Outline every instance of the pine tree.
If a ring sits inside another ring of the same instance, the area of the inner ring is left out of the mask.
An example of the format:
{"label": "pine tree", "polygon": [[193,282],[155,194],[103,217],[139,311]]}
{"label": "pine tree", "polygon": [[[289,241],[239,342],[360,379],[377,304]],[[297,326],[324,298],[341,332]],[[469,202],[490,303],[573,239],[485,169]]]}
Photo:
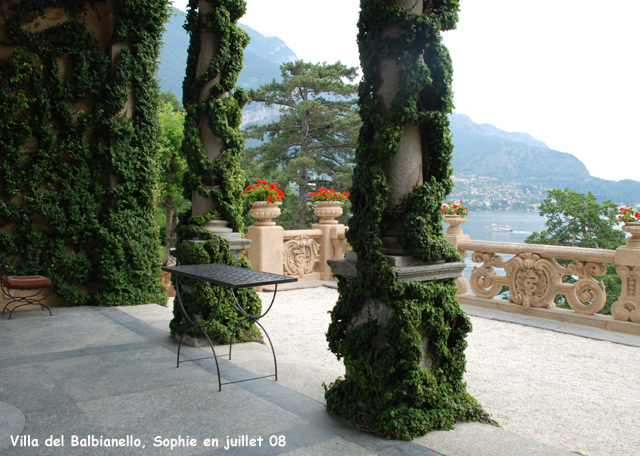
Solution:
{"label": "pine tree", "polygon": [[310,220],[310,209],[307,203],[307,195],[311,190],[321,186],[330,186],[344,191],[350,187],[353,159],[360,122],[356,109],[357,99],[357,86],[349,83],[355,80],[357,68],[347,67],[338,62],[334,64],[314,64],[298,61],[283,64],[281,70],[283,81],[270,83],[248,93],[252,101],[261,102],[268,106],[280,106],[281,115],[277,121],[264,125],[254,125],[246,128],[246,137],[263,141],[261,145],[244,151],[244,168],[250,183],[259,178],[293,184],[297,189],[298,198],[285,199],[285,205],[294,201],[298,227],[305,230]]}

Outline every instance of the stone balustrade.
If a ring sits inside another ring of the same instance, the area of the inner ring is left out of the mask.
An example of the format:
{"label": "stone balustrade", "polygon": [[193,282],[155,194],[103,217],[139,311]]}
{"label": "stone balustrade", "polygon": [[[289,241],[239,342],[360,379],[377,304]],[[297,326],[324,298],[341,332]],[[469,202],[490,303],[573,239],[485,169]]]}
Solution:
{"label": "stone balustrade", "polygon": [[341,259],[345,257],[346,252],[352,249],[348,242],[346,238],[346,232],[348,228],[343,225],[332,227],[330,233],[330,237],[333,248],[333,259]]}
{"label": "stone balustrade", "polygon": [[[640,293],[637,288],[640,281],[640,245],[631,237],[625,245],[613,250],[530,244],[476,241],[465,235],[459,225],[465,221],[462,217],[454,218],[445,217],[445,222],[451,224],[444,237],[454,245],[464,258],[472,251],[471,259],[480,265],[474,267],[469,280],[463,275],[458,279],[458,299],[463,304],[469,304],[567,321],[567,315],[578,315],[578,323],[640,334],[640,326],[634,325],[640,322]],[[603,309],[606,303],[606,288],[603,281],[596,278],[606,274],[607,264],[616,264],[622,283],[620,298],[612,305],[611,316],[594,315]],[[572,310],[555,309],[555,297],[563,295]],[[495,299],[505,286],[509,289],[509,300]],[[574,261],[565,266],[558,263],[558,259]],[[562,283],[565,276],[574,277],[572,283]],[[514,255],[507,261],[499,254]],[[496,269],[502,269],[505,275],[499,275]],[[473,294],[468,293],[469,286]]]}
{"label": "stone balustrade", "polygon": [[[464,234],[460,225],[465,221],[463,217],[445,217],[445,222],[450,224],[444,237],[466,258],[472,251],[471,259],[476,263],[468,282],[463,273],[457,280],[459,302],[561,320],[577,321],[567,316],[573,315],[583,324],[640,334],[640,297],[640,247],[637,230],[633,227],[624,229],[632,234],[625,245],[613,250],[530,244],[477,241]],[[334,280],[327,260],[344,259],[347,251],[351,250],[345,235],[348,228],[323,214],[326,218],[308,230],[286,230],[276,225],[250,226],[247,237],[254,241],[248,251],[248,256],[255,269],[298,277],[300,281]],[[606,286],[597,277],[606,275],[606,264],[616,264],[622,283],[620,298],[612,305],[612,316],[598,315],[606,303]],[[555,297],[563,295],[572,310],[555,308]],[[509,300],[496,299],[504,287],[509,287]],[[573,283],[563,283],[564,276],[573,276]],[[569,265],[562,265],[556,260],[573,260]],[[514,256],[506,261],[501,254]],[[498,274],[497,270],[504,270],[504,275]]]}
{"label": "stone balustrade", "polygon": [[247,238],[253,241],[247,252],[247,256],[254,269],[297,277],[299,281],[335,280],[327,261],[335,259],[343,259],[347,251],[352,250],[346,239],[347,227],[333,219],[341,214],[343,209],[334,203],[329,209],[326,205],[317,209],[315,213],[323,218],[319,223],[313,224],[311,229],[303,230],[285,230],[274,222],[268,223],[264,220],[248,228]]}

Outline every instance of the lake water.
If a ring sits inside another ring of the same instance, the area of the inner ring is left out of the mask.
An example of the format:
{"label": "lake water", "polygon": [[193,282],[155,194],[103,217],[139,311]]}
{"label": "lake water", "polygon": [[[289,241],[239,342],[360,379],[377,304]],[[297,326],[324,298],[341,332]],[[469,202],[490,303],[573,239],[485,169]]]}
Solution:
{"label": "lake water", "polygon": [[[540,216],[537,212],[517,211],[474,211],[467,218],[467,222],[460,226],[465,234],[469,235],[472,240],[476,240],[513,243],[523,243],[526,238],[534,232],[539,232],[545,229],[546,217]],[[464,271],[465,276],[469,279],[473,268],[482,264],[473,263],[470,254],[465,259],[466,267]],[[513,230],[512,232],[490,231],[485,228],[493,224],[504,226],[510,226]],[[512,255],[500,254],[507,261]],[[497,274],[504,275],[504,271],[500,269],[496,269]],[[444,232],[449,225],[443,222]]]}

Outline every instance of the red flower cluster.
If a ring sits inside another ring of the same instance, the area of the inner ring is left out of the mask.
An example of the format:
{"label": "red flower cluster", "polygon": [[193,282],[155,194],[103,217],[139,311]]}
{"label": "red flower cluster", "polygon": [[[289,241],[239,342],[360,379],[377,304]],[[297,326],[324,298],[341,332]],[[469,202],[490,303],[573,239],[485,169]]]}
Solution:
{"label": "red flower cluster", "polygon": [[616,225],[623,222],[636,222],[640,221],[640,210],[636,211],[632,206],[627,205],[619,209],[618,215],[615,220]]}
{"label": "red flower cluster", "polygon": [[[455,215],[468,216],[469,212],[467,208],[461,204],[453,203],[453,201],[449,201],[445,204],[443,204],[441,211],[442,215]],[[463,200],[460,200],[459,203],[463,203]]]}
{"label": "red flower cluster", "polygon": [[311,199],[311,203],[315,203],[319,201],[337,201],[342,202],[347,201],[350,194],[346,191],[341,193],[337,192],[333,189],[329,190],[322,186],[317,192],[308,194]]}
{"label": "red flower cluster", "polygon": [[270,184],[266,181],[258,179],[258,184],[250,185],[243,191],[245,202],[252,203],[257,201],[280,202],[285,196],[284,192],[278,188],[280,184],[276,183]]}

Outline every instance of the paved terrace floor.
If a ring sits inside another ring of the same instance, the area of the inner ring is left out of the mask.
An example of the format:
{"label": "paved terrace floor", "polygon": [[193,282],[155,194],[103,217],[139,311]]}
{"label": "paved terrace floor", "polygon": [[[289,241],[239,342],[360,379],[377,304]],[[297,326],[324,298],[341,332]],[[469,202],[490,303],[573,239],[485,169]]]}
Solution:
{"label": "paved terrace floor", "polygon": [[[438,431],[411,442],[388,441],[359,432],[346,421],[329,415],[323,405],[321,383],[336,379],[336,365],[322,361],[326,354],[324,348],[310,348],[326,329],[326,325],[315,328],[311,336],[302,322],[315,321],[331,307],[331,289],[287,291],[278,296],[271,320],[263,319],[278,351],[279,382],[265,379],[223,386],[219,393],[213,359],[175,365],[176,342],[167,335],[171,310],[154,305],[125,308],[56,308],[52,317],[38,310],[17,311],[13,320],[0,319],[0,453],[8,455],[227,455],[416,455],[477,456],[502,455],[519,456],[576,454],[544,443],[545,438],[528,438],[525,433],[477,423],[459,424],[454,431]],[[577,347],[597,342],[614,360],[617,352],[628,350],[639,361],[640,338],[623,340],[624,345],[491,320],[492,314],[473,319],[476,329],[469,339],[470,390],[500,422],[506,419],[515,430],[532,415],[538,427],[558,427],[556,416],[547,419],[522,399],[547,382],[558,387],[569,380],[579,384],[593,382],[591,389],[596,397],[612,389],[617,393],[614,402],[605,403],[605,422],[595,416],[574,422],[571,414],[557,431],[566,436],[571,450],[590,456],[601,454],[639,455],[638,366],[625,361],[612,372],[603,373],[620,379],[619,385],[598,384],[599,373],[593,371]],[[219,359],[223,382],[266,373],[272,369],[269,348],[259,344],[234,345],[233,361]],[[587,429],[597,441],[602,435],[613,434],[624,445],[605,445],[606,452],[585,452],[581,439],[574,443],[573,435],[583,435]],[[81,444],[84,439],[116,438],[141,445],[116,448],[71,446],[75,435]],[[536,331],[557,338],[557,351],[546,353],[540,361],[534,341],[526,331]],[[563,387],[552,400],[561,412],[570,404],[584,404],[587,411],[593,397],[572,397]],[[553,364],[562,378],[541,378],[534,361]],[[197,446],[163,447],[155,442],[180,437],[194,439]],[[497,349],[489,343],[501,326],[500,341],[508,336],[507,352],[483,356]],[[506,405],[486,404],[487,392],[498,389]],[[553,356],[570,350],[577,363],[565,366]],[[227,437],[235,444],[241,435],[240,443],[262,438],[261,446],[227,446]],[[188,346],[182,351],[187,358],[199,358],[205,352]],[[522,359],[516,349],[531,343],[531,359]],[[49,437],[57,439],[64,435],[64,447],[45,446]],[[514,384],[509,369],[528,379]],[[297,333],[304,339],[293,345],[287,338]],[[623,407],[622,420],[615,421],[617,407]],[[22,437],[14,447],[11,436],[19,432]],[[300,312],[301,302],[316,310]],[[206,447],[207,440],[217,439],[217,447]],[[629,402],[635,408],[635,415],[627,416]],[[575,345],[565,346],[567,337],[575,339]],[[26,446],[30,441],[38,440],[39,446]],[[498,358],[499,367],[488,361]]]}

